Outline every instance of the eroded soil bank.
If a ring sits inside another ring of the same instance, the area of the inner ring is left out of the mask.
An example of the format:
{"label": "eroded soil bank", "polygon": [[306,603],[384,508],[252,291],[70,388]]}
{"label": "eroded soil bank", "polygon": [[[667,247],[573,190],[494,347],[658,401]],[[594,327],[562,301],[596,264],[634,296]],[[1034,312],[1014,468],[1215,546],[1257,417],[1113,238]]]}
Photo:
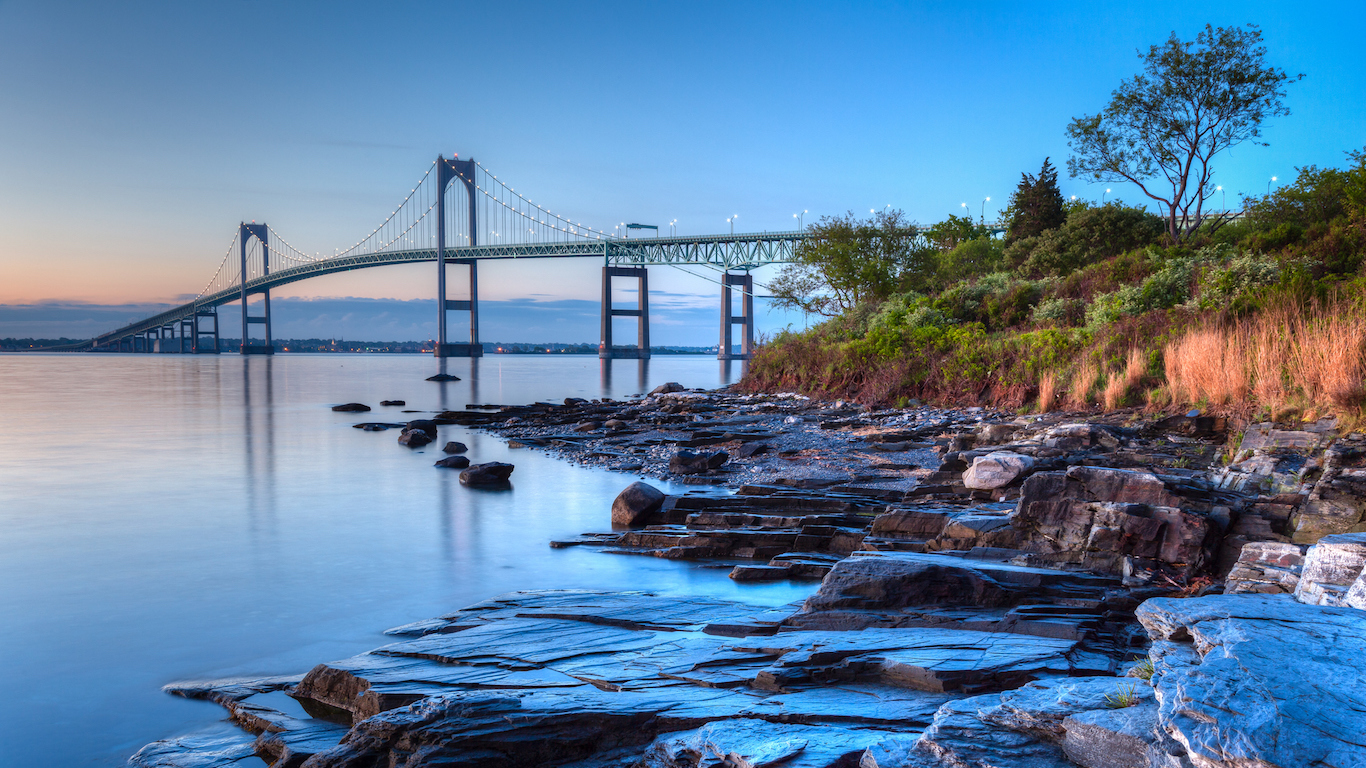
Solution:
{"label": "eroded soil bank", "polygon": [[[1321,422],[1293,430],[1250,424],[1231,438],[1224,420],[1199,414],[1158,419],[1136,415],[1022,417],[981,409],[872,410],[794,396],[685,391],[667,385],[642,399],[466,409],[393,430],[401,435],[456,424],[485,428],[528,450],[544,449],[578,462],[697,484],[696,492],[666,496],[642,482],[603,502],[602,529],[548,545],[597,547],[608,556],[655,556],[726,568],[736,580],[814,579],[820,588],[805,602],[775,609],[701,597],[684,599],[632,592],[518,592],[392,631],[395,643],[291,677],[184,683],[169,692],[222,703],[237,726],[147,745],[131,762],[143,766],[228,766],[260,758],[276,766],[953,766],[1366,766],[1366,686],[1359,660],[1366,654],[1366,441]],[[468,476],[470,482],[498,482],[484,469]]]}

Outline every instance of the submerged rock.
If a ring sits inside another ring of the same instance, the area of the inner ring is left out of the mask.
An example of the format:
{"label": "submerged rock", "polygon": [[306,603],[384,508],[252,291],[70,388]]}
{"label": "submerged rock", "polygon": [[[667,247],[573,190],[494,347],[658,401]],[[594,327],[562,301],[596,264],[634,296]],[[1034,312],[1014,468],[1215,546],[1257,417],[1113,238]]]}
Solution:
{"label": "submerged rock", "polygon": [[381,406],[406,406],[406,401],[402,400],[382,400],[380,403]]}
{"label": "submerged rock", "polygon": [[437,461],[434,466],[438,467],[449,468],[463,469],[470,466],[470,461],[467,457],[461,456],[451,456]]}
{"label": "submerged rock", "polygon": [[490,462],[471,466],[460,473],[460,480],[463,485],[500,485],[508,482],[510,476],[514,470],[515,466],[509,463],[495,462]]}
{"label": "submerged rock", "polygon": [[445,382],[454,381],[460,381],[461,379],[457,376],[450,374],[440,373],[426,378],[427,381]]}
{"label": "submerged rock", "polygon": [[349,403],[345,404],[333,406],[331,410],[338,412],[366,412],[371,410],[370,407],[361,403]]}
{"label": "submerged rock", "polygon": [[632,526],[646,523],[659,511],[665,499],[665,494],[652,486],[642,482],[635,482],[628,486],[617,496],[612,505],[611,516],[613,525]]}

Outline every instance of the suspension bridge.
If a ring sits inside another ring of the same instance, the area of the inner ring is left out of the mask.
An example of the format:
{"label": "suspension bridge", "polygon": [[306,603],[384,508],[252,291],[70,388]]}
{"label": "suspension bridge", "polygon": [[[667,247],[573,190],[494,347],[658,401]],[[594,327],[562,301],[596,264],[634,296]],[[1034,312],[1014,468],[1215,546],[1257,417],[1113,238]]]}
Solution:
{"label": "suspension bridge", "polygon": [[[193,300],[99,336],[76,347],[108,351],[218,353],[221,349],[217,307],[234,302],[242,304],[240,354],[273,354],[269,291],[280,286],[328,274],[388,265],[430,261],[436,263],[437,333],[434,352],[438,357],[482,356],[479,334],[478,262],[489,260],[597,257],[602,263],[601,358],[640,358],[649,356],[648,266],[699,266],[715,272],[714,277],[699,275],[721,285],[720,359],[747,359],[754,344],[753,268],[791,261],[795,248],[807,235],[801,231],[743,234],[630,238],[620,231],[610,233],[561,216],[527,198],[474,160],[438,157],[398,207],[367,236],[329,256],[307,253],[293,246],[267,223],[241,223],[216,272]],[[615,307],[612,301],[613,279],[635,280],[637,300],[634,307]],[[612,319],[626,316],[637,320],[636,345],[614,344]],[[448,299],[448,269],[464,271],[467,298]],[[454,311],[465,321],[456,342],[450,315]],[[733,292],[740,294],[740,312],[735,312]],[[736,325],[739,329],[739,351],[735,350]]]}
{"label": "suspension bridge", "polygon": [[[219,306],[241,303],[240,354],[273,354],[269,291],[280,286],[323,275],[395,264],[435,262],[437,329],[434,352],[437,357],[478,357],[484,354],[479,335],[478,263],[489,260],[598,257],[603,264],[599,356],[605,358],[649,358],[648,266],[670,266],[720,285],[719,359],[748,359],[754,349],[754,281],[750,271],[760,266],[792,261],[796,247],[810,234],[799,231],[660,237],[655,226],[633,224],[611,233],[569,219],[533,202],[474,160],[439,156],[399,205],[378,227],[355,243],[328,256],[297,249],[266,223],[241,223],[216,272],[193,300],[68,348],[102,351],[220,353]],[[635,280],[636,306],[616,307],[611,294],[616,279]],[[618,345],[613,337],[613,318],[636,318],[636,344]],[[464,271],[467,298],[448,299],[448,270]],[[655,229],[656,237],[628,237],[630,229]],[[711,276],[690,272],[690,266],[711,270]],[[450,314],[458,312],[461,329],[452,324]]]}

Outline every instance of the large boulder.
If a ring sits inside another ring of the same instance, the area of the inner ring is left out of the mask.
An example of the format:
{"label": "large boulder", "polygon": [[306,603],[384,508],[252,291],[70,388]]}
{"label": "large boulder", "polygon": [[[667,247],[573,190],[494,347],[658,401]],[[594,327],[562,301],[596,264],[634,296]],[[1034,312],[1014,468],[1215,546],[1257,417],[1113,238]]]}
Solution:
{"label": "large boulder", "polygon": [[1326,535],[1314,546],[1309,548],[1298,584],[1294,590],[1295,598],[1300,602],[1316,605],[1338,606],[1345,604],[1346,594],[1366,569],[1366,533]]}
{"label": "large boulder", "polygon": [[489,462],[471,466],[461,472],[459,479],[462,484],[473,486],[484,486],[501,485],[507,483],[515,467],[512,463]]}
{"label": "large boulder", "polygon": [[724,449],[713,452],[697,451],[682,449],[677,452],[670,458],[669,465],[670,471],[679,474],[699,474],[718,468],[728,461],[729,455]]}
{"label": "large boulder", "polygon": [[684,391],[685,388],[678,382],[668,382],[657,387],[648,394],[652,396],[656,395],[667,394]]}
{"label": "large boulder", "polygon": [[612,506],[612,521],[613,525],[632,526],[645,523],[659,511],[665,499],[665,494],[652,486],[642,482],[635,482],[625,488],[615,499]]}
{"label": "large boulder", "polygon": [[1010,523],[1022,532],[1019,546],[1042,560],[1111,573],[1168,571],[1184,578],[1209,562],[1222,529],[1209,515],[1187,507],[1188,501],[1170,491],[1159,477],[1148,472],[1073,465],[1065,472],[1039,472],[1026,479]]}
{"label": "large boulder", "polygon": [[1291,543],[1270,541],[1245,543],[1225,581],[1225,591],[1230,594],[1247,593],[1267,593],[1271,594],[1294,593],[1299,585],[1307,547]]}
{"label": "large boulder", "polygon": [[469,448],[463,443],[455,441],[449,441],[442,449],[444,453],[452,454],[465,453]]}
{"label": "large boulder", "polygon": [[968,489],[989,490],[1003,487],[1012,483],[1032,470],[1035,465],[1035,458],[1008,451],[996,451],[975,458],[972,464],[963,474],[963,483]]}

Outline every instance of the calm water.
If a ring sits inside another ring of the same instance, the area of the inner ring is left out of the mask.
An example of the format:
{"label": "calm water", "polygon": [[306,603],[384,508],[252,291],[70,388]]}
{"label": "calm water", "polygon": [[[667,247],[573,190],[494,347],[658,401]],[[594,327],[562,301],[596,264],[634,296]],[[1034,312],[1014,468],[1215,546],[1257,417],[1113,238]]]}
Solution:
{"label": "calm water", "polygon": [[[689,386],[718,386],[741,373],[707,357],[674,357],[605,363],[585,356],[500,356],[446,363],[463,382],[424,382],[441,364],[426,356],[305,355],[256,358],[163,355],[0,355],[0,677],[7,687],[0,704],[0,765],[118,765],[143,744],[220,721],[219,707],[163,695],[159,686],[180,679],[303,672],[319,661],[341,658],[385,643],[382,630],[513,590],[540,588],[646,589],[675,594],[709,594],[777,605],[804,596],[810,587],[735,584],[721,571],[648,558],[605,555],[582,549],[551,550],[548,539],[608,528],[610,500],[634,477],[579,468],[459,427],[443,427],[441,438],[466,442],[473,460],[516,463],[512,491],[478,491],[459,486],[456,472],[434,468],[436,445],[415,453],[396,444],[396,432],[367,433],[350,427],[355,421],[415,419],[378,406],[380,399],[405,399],[410,409],[462,408],[466,403],[522,403],[569,396],[622,397],[673,379]],[[376,407],[370,414],[333,413],[328,406],[353,400]]]}

